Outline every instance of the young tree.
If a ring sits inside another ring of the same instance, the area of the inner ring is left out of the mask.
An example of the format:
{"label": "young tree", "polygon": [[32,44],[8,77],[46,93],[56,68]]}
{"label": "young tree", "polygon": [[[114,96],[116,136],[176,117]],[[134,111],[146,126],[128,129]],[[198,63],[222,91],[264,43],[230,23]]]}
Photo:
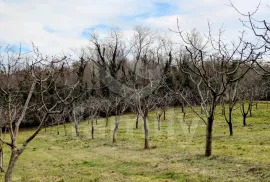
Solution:
{"label": "young tree", "polygon": [[101,107],[103,112],[104,111],[105,112],[106,122],[106,127],[108,127],[109,123],[109,117],[111,114],[113,107],[112,102],[109,98],[105,98],[101,101],[102,105]]}
{"label": "young tree", "polygon": [[232,43],[231,47],[222,40],[222,30],[220,30],[218,38],[215,40],[211,33],[211,27],[209,24],[209,35],[204,43],[200,45],[196,45],[195,39],[200,39],[192,36],[194,35],[198,36],[200,34],[192,34],[181,32],[178,23],[178,33],[185,44],[186,54],[178,59],[181,65],[181,70],[188,75],[191,82],[196,86],[196,90],[200,98],[201,106],[204,116],[201,115],[194,110],[197,115],[203,120],[206,125],[206,137],[205,156],[211,156],[212,152],[212,133],[215,113],[216,107],[225,91],[227,90],[229,85],[239,80],[249,71],[252,64],[261,56],[261,52],[256,53],[256,52],[252,44],[246,43],[243,41],[243,37],[240,37],[238,43]]}
{"label": "young tree", "polygon": [[[233,127],[232,122],[233,120],[232,115],[235,105],[237,101],[238,95],[237,96],[238,86],[238,81],[229,85],[227,91],[226,91],[224,96],[221,98],[222,106],[222,113],[225,119],[227,124],[228,124],[230,136],[233,136]],[[228,104],[228,113],[227,115],[226,108],[226,104]]]}
{"label": "young tree", "polygon": [[97,98],[89,98],[89,100],[85,102],[85,107],[89,116],[89,118],[91,121],[91,136],[93,140],[94,138],[94,120],[97,119],[98,115],[98,112],[100,108],[102,103],[101,104],[101,99],[100,99],[96,97]]}
{"label": "young tree", "polygon": [[[72,93],[78,84],[73,82],[64,85],[66,89],[67,93],[64,97],[57,94],[58,100],[51,104],[50,94],[47,90],[52,86],[56,89],[55,83],[57,83],[58,73],[57,75],[58,69],[57,65],[67,59],[67,57],[60,58],[54,57],[43,57],[36,47],[33,47],[34,54],[32,57],[22,54],[21,51],[15,52],[8,48],[5,53],[0,55],[0,68],[1,72],[0,85],[1,95],[3,99],[3,108],[5,111],[7,117],[5,122],[9,131],[10,141],[5,141],[2,137],[0,138],[1,142],[10,147],[11,153],[8,166],[5,175],[5,181],[8,182],[12,181],[12,177],[15,165],[19,157],[23,152],[27,146],[37,135],[42,128],[49,115],[59,112],[61,112],[57,110],[59,105],[72,103],[74,100]],[[17,143],[21,124],[27,118],[31,116],[34,112],[39,121],[39,125],[35,131],[25,140],[21,146]],[[20,85],[23,78],[28,78],[22,90]],[[44,83],[51,78],[54,78],[50,86]]]}
{"label": "young tree", "polygon": [[145,139],[144,145],[144,149],[150,149],[149,140],[148,123],[148,117],[149,111],[150,111],[155,108],[156,102],[154,96],[150,94],[145,96],[144,96],[139,92],[140,93],[136,93],[136,98],[135,96],[136,101],[135,101],[139,112],[142,117],[143,121],[144,135],[144,141]]}
{"label": "young tree", "polygon": [[113,105],[115,113],[115,126],[113,132],[113,143],[115,143],[117,141],[116,138],[120,122],[120,118],[123,113],[125,112],[129,105],[129,101],[126,97],[112,96],[114,97],[113,100]]}

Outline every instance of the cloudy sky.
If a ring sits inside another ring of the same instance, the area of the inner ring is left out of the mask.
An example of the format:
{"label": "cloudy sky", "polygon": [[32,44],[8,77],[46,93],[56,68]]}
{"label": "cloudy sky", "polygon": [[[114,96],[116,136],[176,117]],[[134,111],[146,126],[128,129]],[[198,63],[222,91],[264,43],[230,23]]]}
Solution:
{"label": "cloudy sky", "polygon": [[[168,28],[175,29],[177,17],[179,20],[181,29],[186,30],[196,28],[202,32],[206,32],[208,19],[212,23],[214,28],[218,29],[223,25],[228,39],[234,39],[243,28],[239,20],[240,17],[235,10],[228,6],[229,0],[75,0],[0,0],[0,41],[9,44],[17,44],[21,43],[24,52],[31,49],[31,41],[35,43],[43,52],[50,53],[68,52],[72,49],[84,46],[89,43],[89,36],[88,32],[93,29],[100,31],[107,31],[112,26],[116,26],[126,33],[130,32],[135,25],[145,25],[162,32],[168,32]],[[253,11],[259,2],[259,0],[231,0],[242,12]],[[269,18],[270,10],[267,5],[270,5],[270,0],[261,0],[261,5],[257,16],[261,19],[265,19]]]}

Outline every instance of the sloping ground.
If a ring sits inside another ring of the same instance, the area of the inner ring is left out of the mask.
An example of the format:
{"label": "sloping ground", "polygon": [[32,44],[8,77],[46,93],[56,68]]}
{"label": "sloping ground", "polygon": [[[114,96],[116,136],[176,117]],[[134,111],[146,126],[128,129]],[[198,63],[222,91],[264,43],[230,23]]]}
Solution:
{"label": "sloping ground", "polygon": [[[213,156],[208,158],[204,158],[205,130],[205,124],[201,121],[196,119],[195,115],[188,109],[187,120],[185,124],[182,120],[182,115],[179,109],[168,109],[166,121],[162,121],[162,126],[161,131],[157,131],[157,123],[155,119],[155,112],[151,113],[149,119],[149,129],[151,150],[143,150],[143,138],[142,121],[139,129],[135,130],[135,116],[132,114],[122,116],[116,144],[112,144],[112,132],[114,124],[114,117],[110,117],[110,126],[105,129],[105,121],[101,118],[95,126],[95,138],[93,141],[90,134],[91,129],[87,122],[82,122],[80,125],[81,137],[75,137],[72,125],[68,123],[68,132],[69,136],[64,136],[64,131],[62,126],[60,126],[60,135],[57,135],[57,126],[42,131],[22,155],[19,160],[15,169],[14,181],[47,181],[60,181],[64,182],[85,181],[136,181],[140,182],[145,181],[255,181],[270,181],[270,108],[264,103],[260,103],[257,110],[253,108],[253,117],[247,119],[248,127],[242,127],[242,118],[239,110],[234,110],[234,136],[230,138],[227,125],[220,113],[216,113],[213,137]],[[8,158],[10,154],[6,145],[4,149],[5,162],[3,166],[7,166]],[[21,141],[29,135],[30,131],[20,133]],[[3,181],[3,174],[0,174],[0,180]],[[190,124],[190,134],[188,130]]]}

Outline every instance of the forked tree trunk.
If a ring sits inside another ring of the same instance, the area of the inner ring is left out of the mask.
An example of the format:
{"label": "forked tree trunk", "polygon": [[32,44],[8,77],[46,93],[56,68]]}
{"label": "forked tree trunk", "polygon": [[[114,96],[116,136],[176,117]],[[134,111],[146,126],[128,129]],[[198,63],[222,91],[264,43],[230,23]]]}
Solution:
{"label": "forked tree trunk", "polygon": [[17,162],[19,155],[19,151],[18,153],[17,149],[13,148],[11,152],[11,156],[9,162],[9,164],[7,170],[5,174],[5,182],[12,182],[12,178],[14,170],[15,164]]}
{"label": "forked tree trunk", "polygon": [[248,109],[245,113],[244,103],[242,103],[241,106],[241,110],[243,118],[243,126],[246,126],[246,119],[249,112],[250,114],[251,109],[251,105],[249,103],[248,108]]}
{"label": "forked tree trunk", "polygon": [[206,130],[206,141],[205,156],[207,157],[211,156],[212,150],[212,132],[214,117],[213,115],[209,117],[208,120]]}
{"label": "forked tree trunk", "polygon": [[145,140],[144,149],[150,149],[149,144],[148,128],[147,123],[147,117],[148,113],[143,116],[144,130],[144,136]]}
{"label": "forked tree trunk", "polygon": [[120,122],[120,118],[121,117],[117,116],[115,118],[115,126],[113,134],[113,143],[117,142],[116,141],[116,139],[118,128]]}
{"label": "forked tree trunk", "polygon": [[136,129],[138,129],[139,122],[139,118],[140,114],[138,112],[136,115]]}
{"label": "forked tree trunk", "polygon": [[94,120],[92,118],[91,123],[92,127],[91,128],[91,134],[93,140],[94,138]]}

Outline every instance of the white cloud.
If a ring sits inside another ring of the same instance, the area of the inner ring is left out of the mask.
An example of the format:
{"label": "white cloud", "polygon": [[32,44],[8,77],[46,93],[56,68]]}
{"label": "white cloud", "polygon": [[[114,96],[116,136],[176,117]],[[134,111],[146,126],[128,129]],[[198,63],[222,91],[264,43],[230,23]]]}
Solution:
{"label": "white cloud", "polygon": [[[155,0],[144,1],[140,0],[76,0],[49,0],[45,1],[41,0],[0,0],[0,41],[11,43],[21,43],[29,46],[32,40],[41,50],[47,53],[57,53],[63,51],[68,52],[72,48],[78,48],[87,44],[89,40],[81,38],[81,34],[86,28],[100,24],[115,25],[121,27],[125,32],[129,32],[135,24],[144,24],[151,27],[160,29],[167,32],[169,28],[176,28],[176,18],[179,18],[182,29],[190,29],[195,27],[203,32],[207,31],[207,20],[209,19],[216,27],[220,27],[224,22],[224,26],[227,30],[228,37],[235,37],[242,27],[238,20],[239,16],[231,7],[225,6],[230,2],[226,0],[167,0],[166,2],[172,3],[176,6],[178,10],[175,15],[159,17],[148,17],[131,20],[125,20],[125,17],[129,17],[153,10],[153,4]],[[245,12],[254,10],[258,2],[254,1],[232,0],[241,11]],[[270,4],[269,0],[262,0],[262,5],[258,15],[261,18],[266,18],[268,10],[265,4]],[[52,33],[47,32],[43,27],[49,27],[56,31]]]}

